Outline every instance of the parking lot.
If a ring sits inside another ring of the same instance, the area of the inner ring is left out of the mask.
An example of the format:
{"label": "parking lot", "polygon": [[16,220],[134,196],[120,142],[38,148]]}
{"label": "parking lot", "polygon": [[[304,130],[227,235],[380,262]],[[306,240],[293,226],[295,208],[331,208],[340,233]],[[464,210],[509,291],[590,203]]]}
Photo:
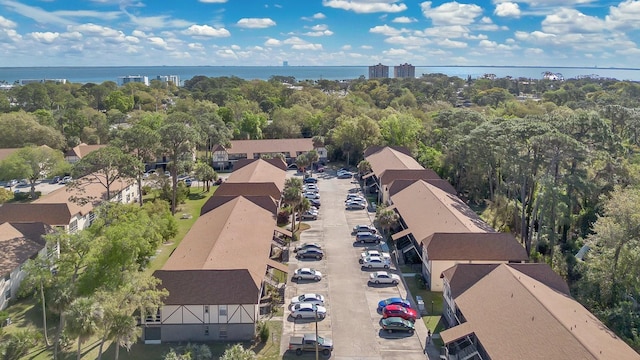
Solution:
{"label": "parking lot", "polygon": [[[318,321],[318,334],[333,339],[334,347],[332,358],[341,359],[424,359],[421,342],[417,334],[399,333],[388,334],[382,331],[379,322],[382,316],[377,310],[378,301],[390,297],[399,296],[405,298],[407,293],[402,282],[397,286],[368,284],[369,274],[376,270],[363,270],[358,262],[360,255],[367,247],[354,243],[354,237],[351,233],[353,226],[360,224],[372,224],[376,213],[365,210],[345,210],[344,202],[349,189],[358,186],[347,179],[337,179],[334,173],[313,174],[319,179],[318,184],[321,203],[318,220],[306,222],[312,227],[302,233],[300,243],[309,242],[316,242],[322,245],[326,256],[321,260],[301,260],[291,257],[289,265],[289,278],[298,267],[312,267],[322,272],[323,278],[320,282],[310,281],[288,282],[285,295],[285,307],[281,353],[286,353],[289,336],[315,332],[315,320],[295,320],[290,317],[288,306],[292,297],[306,293],[319,293],[326,297],[327,318]],[[389,271],[400,275],[393,265]],[[302,357],[315,357],[314,352]],[[418,321],[416,327],[425,325]]]}

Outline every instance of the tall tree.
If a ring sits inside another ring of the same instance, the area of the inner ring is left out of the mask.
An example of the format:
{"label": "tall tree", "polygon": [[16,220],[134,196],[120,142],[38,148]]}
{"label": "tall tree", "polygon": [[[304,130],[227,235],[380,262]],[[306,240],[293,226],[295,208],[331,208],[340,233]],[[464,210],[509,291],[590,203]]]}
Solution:
{"label": "tall tree", "polygon": [[80,189],[90,183],[99,183],[106,189],[106,201],[111,200],[111,190],[112,186],[116,181],[134,178],[143,172],[144,168],[142,162],[133,156],[124,152],[120,149],[113,146],[109,146],[96,150],[90,153],[74,165],[73,175],[76,180],[74,185]]}
{"label": "tall tree", "polygon": [[99,323],[102,319],[103,311],[93,299],[85,297],[81,297],[73,301],[66,312],[66,314],[68,321],[66,331],[69,335],[77,339],[77,360],[81,360],[81,345],[89,338],[97,332]]}
{"label": "tall tree", "polygon": [[176,211],[177,183],[178,165],[183,156],[188,155],[192,155],[199,140],[199,134],[191,127],[184,122],[176,121],[171,121],[168,118],[168,123],[159,130],[161,141],[161,146],[163,150],[168,156],[170,160],[169,165],[169,170],[171,174],[172,182],[172,195],[171,210],[174,215]]}
{"label": "tall tree", "polygon": [[49,256],[43,256],[39,255],[34,259],[28,260],[23,266],[23,270],[26,275],[20,284],[22,292],[32,292],[36,294],[40,297],[43,325],[43,333],[46,346],[50,346],[48,334],[47,316],[47,312],[45,292],[45,288],[49,286],[53,280],[52,268],[52,264]]}
{"label": "tall tree", "polygon": [[0,173],[9,178],[25,178],[30,181],[31,191],[31,198],[35,200],[35,189],[37,181],[59,171],[66,164],[60,151],[54,150],[46,146],[28,147],[20,149],[11,155],[0,164]]}

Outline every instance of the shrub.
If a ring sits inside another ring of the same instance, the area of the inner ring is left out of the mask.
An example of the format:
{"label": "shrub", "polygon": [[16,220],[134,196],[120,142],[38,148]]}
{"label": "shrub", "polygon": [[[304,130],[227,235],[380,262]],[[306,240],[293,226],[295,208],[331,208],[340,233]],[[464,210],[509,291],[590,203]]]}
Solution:
{"label": "shrub", "polygon": [[284,210],[282,210],[278,212],[277,217],[277,225],[280,226],[284,225],[288,223],[289,223],[290,217],[290,213]]}
{"label": "shrub", "polygon": [[261,320],[258,324],[258,336],[261,342],[264,343],[268,341],[269,337],[270,331],[269,327],[267,323]]}
{"label": "shrub", "polygon": [[419,289],[426,289],[426,284],[422,275],[420,274],[415,274],[414,278]]}

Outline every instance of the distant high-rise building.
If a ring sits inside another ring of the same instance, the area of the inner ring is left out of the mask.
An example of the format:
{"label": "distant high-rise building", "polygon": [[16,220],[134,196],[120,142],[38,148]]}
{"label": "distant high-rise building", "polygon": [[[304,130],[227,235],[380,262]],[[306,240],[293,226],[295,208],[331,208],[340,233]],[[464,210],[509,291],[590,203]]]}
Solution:
{"label": "distant high-rise building", "polygon": [[51,82],[59,84],[65,84],[67,83],[67,79],[49,79],[45,78],[43,79],[20,79],[19,82],[20,85],[26,85],[32,83],[44,83]]}
{"label": "distant high-rise building", "polygon": [[118,86],[122,86],[128,83],[134,82],[135,83],[143,83],[144,85],[149,86],[149,81],[147,76],[135,75],[131,75],[127,76],[122,76],[118,77],[118,81],[117,82]]}
{"label": "distant high-rise building", "polygon": [[394,66],[394,77],[397,78],[415,78],[415,66],[406,63],[396,66]]}
{"label": "distant high-rise building", "polygon": [[380,78],[388,78],[389,76],[389,66],[383,65],[380,63],[378,64],[373,66],[369,66],[369,79]]}
{"label": "distant high-rise building", "polygon": [[178,75],[158,75],[156,78],[156,79],[167,83],[172,82],[174,85],[179,86],[180,86],[180,80]]}
{"label": "distant high-rise building", "polygon": [[285,67],[289,66],[289,65],[288,61],[283,61],[282,66]]}

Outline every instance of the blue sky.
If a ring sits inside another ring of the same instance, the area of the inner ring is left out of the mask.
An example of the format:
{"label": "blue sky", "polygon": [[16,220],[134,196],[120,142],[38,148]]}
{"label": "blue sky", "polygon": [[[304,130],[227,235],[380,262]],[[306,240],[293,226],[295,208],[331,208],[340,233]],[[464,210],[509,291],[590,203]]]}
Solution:
{"label": "blue sky", "polygon": [[640,58],[640,0],[609,1],[599,0],[481,0],[463,1],[329,0],[32,0],[0,0],[0,67],[27,66],[119,66],[142,65],[199,65],[228,66],[281,65],[284,60],[293,66],[398,64],[407,62],[417,66],[471,65],[640,67],[636,59]]}

